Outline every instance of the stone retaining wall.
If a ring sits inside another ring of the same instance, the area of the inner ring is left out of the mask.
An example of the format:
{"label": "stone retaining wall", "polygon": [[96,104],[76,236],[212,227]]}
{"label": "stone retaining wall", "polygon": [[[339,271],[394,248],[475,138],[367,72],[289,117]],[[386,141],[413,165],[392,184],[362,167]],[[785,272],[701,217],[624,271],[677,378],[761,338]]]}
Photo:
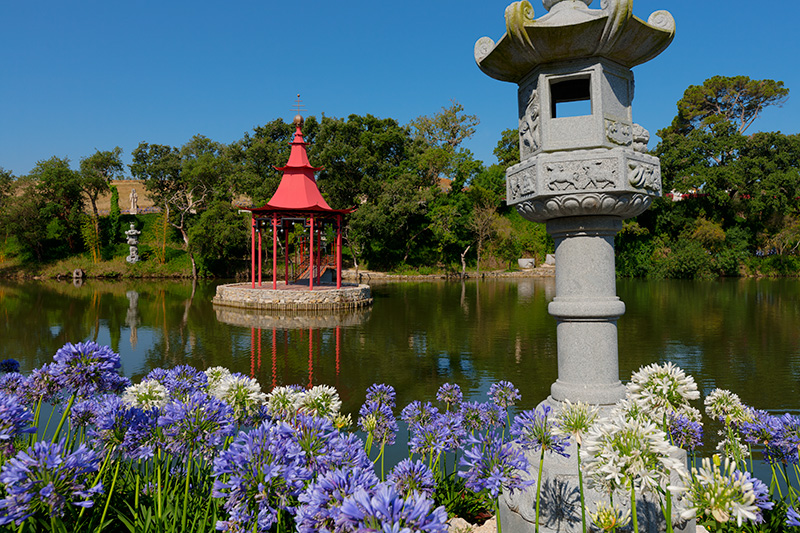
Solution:
{"label": "stone retaining wall", "polygon": [[313,311],[357,309],[372,305],[373,301],[369,285],[363,285],[343,287],[339,289],[323,287],[316,288],[312,290],[294,288],[290,289],[252,288],[250,283],[224,284],[217,287],[216,295],[212,300],[212,304],[246,309],[267,310],[302,311]]}

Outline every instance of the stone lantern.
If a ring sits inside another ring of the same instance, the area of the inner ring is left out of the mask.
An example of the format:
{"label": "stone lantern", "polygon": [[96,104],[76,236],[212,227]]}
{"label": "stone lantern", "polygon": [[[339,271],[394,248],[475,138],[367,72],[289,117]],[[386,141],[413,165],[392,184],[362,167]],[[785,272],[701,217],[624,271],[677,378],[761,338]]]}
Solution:
{"label": "stone lantern", "polygon": [[[518,84],[520,163],[507,169],[507,200],[529,221],[544,222],[556,245],[556,295],[548,309],[557,322],[558,377],[546,402],[556,410],[565,399],[609,407],[624,396],[625,390],[618,376],[617,320],[624,314],[625,304],[616,297],[614,239],[624,220],[646,211],[653,197],[662,195],[659,159],[646,153],[649,134],[632,120],[634,85],[632,67],[652,59],[666,48],[674,37],[675,22],[667,11],[656,11],[646,22],[632,15],[632,0],[603,0],[601,9],[590,9],[591,0],[543,0],[548,13],[535,20],[532,5],[525,0],[506,7],[506,32],[497,43],[485,36],[475,44],[475,58],[482,72],[496,79]],[[504,531],[532,531],[538,518],[541,531],[581,531],[575,460],[561,461],[549,458],[545,461],[547,496],[543,495],[543,517],[534,516],[531,494],[505,494]],[[658,531],[657,523],[644,529]]]}

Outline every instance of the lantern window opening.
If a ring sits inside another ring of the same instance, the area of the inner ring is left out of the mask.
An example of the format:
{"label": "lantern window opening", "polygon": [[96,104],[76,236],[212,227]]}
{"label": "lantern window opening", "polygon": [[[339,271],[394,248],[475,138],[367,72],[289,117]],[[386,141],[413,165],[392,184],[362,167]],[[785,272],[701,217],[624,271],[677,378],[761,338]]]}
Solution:
{"label": "lantern window opening", "polygon": [[579,77],[562,78],[550,80],[549,86],[551,99],[551,118],[560,118],[592,115],[593,111],[592,107],[591,92],[591,75],[583,75]]}

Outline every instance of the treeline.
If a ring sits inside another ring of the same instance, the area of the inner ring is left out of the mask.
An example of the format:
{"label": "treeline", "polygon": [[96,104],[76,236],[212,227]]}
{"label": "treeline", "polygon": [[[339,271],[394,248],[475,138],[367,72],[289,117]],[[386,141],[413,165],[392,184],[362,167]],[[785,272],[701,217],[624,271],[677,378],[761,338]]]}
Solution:
{"label": "treeline", "polygon": [[[481,270],[513,267],[519,257],[536,257],[540,262],[554,247],[542,224],[529,223],[505,205],[505,169],[520,160],[516,130],[505,130],[494,151],[498,162],[487,166],[462,146],[479,121],[455,102],[434,115],[420,117],[403,126],[393,119],[364,116],[306,118],[303,129],[312,165],[324,167],[316,176],[322,193],[333,208],[359,207],[349,218],[345,232],[345,251],[351,264],[378,270],[441,269],[460,272],[464,265]],[[674,123],[658,132],[662,140],[652,151],[661,158],[664,198],[655,200],[651,209],[626,223],[617,240],[617,267],[621,276],[656,278],[707,278],[748,274],[796,275],[800,269],[800,136],[774,132],[745,134],[766,107],[781,105],[789,95],[782,82],[741,77],[712,77],[702,85],[689,87],[680,101]],[[244,196],[257,207],[267,202],[276,189],[282,174],[274,168],[287,162],[295,126],[279,119],[258,127],[228,146],[198,135],[179,147],[142,142],[132,153],[131,176],[144,181],[147,195],[162,209],[156,220],[148,220],[146,260],[165,262],[167,245],[178,243],[187,255],[194,275],[230,276],[247,267],[249,239],[248,218],[233,203]],[[72,170],[67,159],[41,160],[27,176],[16,177],[7,171],[0,171],[0,256],[39,264],[82,253],[98,262],[126,252],[118,198],[113,196],[111,214],[100,217],[96,207],[97,197],[110,191],[109,182],[125,173],[119,148],[82,158],[78,170]]]}
{"label": "treeline", "polygon": [[[316,176],[320,189],[330,205],[337,209],[359,207],[349,218],[345,233],[345,252],[351,262],[377,270],[431,269],[461,270],[462,258],[473,268],[507,268],[525,255],[543,258],[553,245],[542,226],[529,224],[503,204],[505,168],[519,158],[515,132],[507,132],[497,147],[498,163],[486,166],[461,144],[472,135],[479,120],[454,103],[432,116],[422,116],[403,126],[394,120],[365,116],[306,118],[303,131],[312,165],[324,167]],[[161,210],[160,219],[148,224],[149,253],[144,258],[163,261],[168,241],[174,238],[183,244],[195,275],[231,275],[246,267],[249,250],[249,218],[239,213],[233,201],[246,197],[256,206],[265,205],[276,189],[282,174],[274,168],[287,162],[295,126],[278,118],[247,133],[239,141],[226,145],[198,135],[180,147],[142,142],[132,153],[131,176],[144,181],[146,193]],[[119,198],[112,198],[112,215],[100,217],[95,206],[98,195],[109,191],[109,181],[123,174],[120,148],[81,159],[79,170],[71,170],[68,160],[55,157],[38,163],[28,176],[17,177],[3,171],[0,193],[0,233],[4,255],[29,262],[49,262],[77,253],[89,253],[96,261],[127,251],[119,221]]]}

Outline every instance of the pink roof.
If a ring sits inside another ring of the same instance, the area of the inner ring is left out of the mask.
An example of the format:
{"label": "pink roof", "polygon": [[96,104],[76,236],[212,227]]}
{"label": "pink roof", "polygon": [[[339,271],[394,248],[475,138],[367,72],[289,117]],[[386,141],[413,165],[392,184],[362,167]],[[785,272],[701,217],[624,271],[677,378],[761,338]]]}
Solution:
{"label": "pink roof", "polygon": [[306,148],[301,129],[301,122],[297,120],[297,127],[292,145],[290,157],[286,165],[276,169],[283,172],[283,177],[275,193],[266,205],[260,209],[268,208],[301,210],[305,209],[316,210],[333,211],[322,196],[316,183],[314,173],[323,167],[316,168],[311,166],[308,159]]}

